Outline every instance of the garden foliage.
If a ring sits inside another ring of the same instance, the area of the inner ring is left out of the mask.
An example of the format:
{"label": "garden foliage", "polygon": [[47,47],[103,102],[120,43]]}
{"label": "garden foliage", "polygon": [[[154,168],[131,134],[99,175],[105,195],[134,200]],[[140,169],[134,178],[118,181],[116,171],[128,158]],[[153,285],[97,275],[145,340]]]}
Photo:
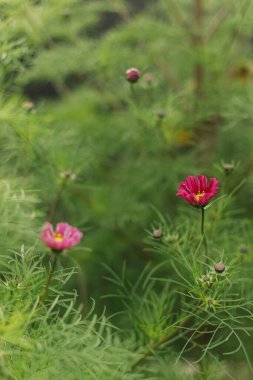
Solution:
{"label": "garden foliage", "polygon": [[[253,85],[252,37],[253,5],[251,0],[232,1],[172,0],[147,1],[113,0],[0,0],[0,204],[1,216],[0,293],[0,380],[43,380],[64,378],[68,380],[188,379],[221,380],[228,379],[247,380],[253,377],[252,331],[253,327],[252,282],[253,271],[252,234]],[[69,250],[57,250],[58,245],[45,247],[40,236],[45,221],[52,223],[66,222],[78,228],[84,235],[81,241]],[[187,198],[189,203],[176,196],[178,186],[186,177],[200,174],[219,180],[219,190],[212,193],[206,202],[198,203],[205,196],[202,191]]]}

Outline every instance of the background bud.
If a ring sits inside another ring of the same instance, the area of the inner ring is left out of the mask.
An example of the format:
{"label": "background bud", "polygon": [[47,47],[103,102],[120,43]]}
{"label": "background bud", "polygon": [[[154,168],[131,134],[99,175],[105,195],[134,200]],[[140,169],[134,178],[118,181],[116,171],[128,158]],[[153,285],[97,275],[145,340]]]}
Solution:
{"label": "background bud", "polygon": [[26,101],[28,102],[24,102],[22,105],[22,107],[28,111],[31,111],[34,107],[34,103],[30,101]]}
{"label": "background bud", "polygon": [[216,263],[214,266],[215,271],[218,273],[223,273],[225,269],[225,265],[224,264],[220,262],[221,263]]}
{"label": "background bud", "polygon": [[126,70],[126,77],[129,82],[134,83],[138,81],[141,75],[140,71],[136,68],[131,68]]}
{"label": "background bud", "polygon": [[65,171],[61,173],[60,172],[60,177],[66,179],[68,179],[74,181],[76,177],[76,176],[71,170],[67,170]]}
{"label": "background bud", "polygon": [[231,173],[234,169],[234,164],[232,163],[224,163],[223,166],[224,172],[227,174]]}
{"label": "background bud", "polygon": [[240,249],[240,253],[245,254],[249,253],[249,248],[246,246],[241,246]]}
{"label": "background bud", "polygon": [[156,239],[158,239],[162,237],[163,235],[163,234],[162,230],[158,229],[159,230],[155,230],[153,233],[153,237]]}
{"label": "background bud", "polygon": [[159,111],[157,114],[158,118],[163,119],[165,116],[166,115],[164,111]]}

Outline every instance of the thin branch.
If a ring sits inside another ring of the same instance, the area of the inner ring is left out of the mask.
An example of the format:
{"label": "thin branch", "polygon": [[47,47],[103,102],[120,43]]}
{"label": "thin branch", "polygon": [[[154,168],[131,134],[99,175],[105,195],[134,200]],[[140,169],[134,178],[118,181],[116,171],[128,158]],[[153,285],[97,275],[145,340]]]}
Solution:
{"label": "thin branch", "polygon": [[56,196],[48,212],[47,219],[51,223],[54,217],[58,206],[61,199],[62,194],[67,184],[67,180],[64,178],[61,183]]}
{"label": "thin branch", "polygon": [[183,30],[187,31],[187,35],[189,35],[189,26],[180,10],[180,8],[175,4],[174,0],[171,0],[167,5],[172,16],[175,21]]}
{"label": "thin branch", "polygon": [[[202,0],[195,0],[194,3],[194,22],[197,32],[193,37],[192,41],[195,48],[197,52],[201,46],[202,48],[203,42],[202,28],[203,18],[203,5]],[[204,73],[204,69],[202,64],[201,63],[197,61],[194,68],[195,92],[196,90],[196,101],[201,97]]]}
{"label": "thin branch", "polygon": [[44,293],[43,294],[40,299],[40,303],[44,303],[48,295],[49,288],[52,278],[54,271],[55,271],[58,257],[57,254],[54,254],[53,257],[53,259],[50,271],[48,277],[45,287]]}
{"label": "thin branch", "polygon": [[175,337],[182,327],[184,327],[192,316],[193,315],[190,315],[183,319],[179,325],[180,326],[175,327],[169,334],[162,338],[157,342],[156,342],[152,345],[133,363],[131,367],[131,371],[132,371],[145,360],[148,356],[152,355],[154,351],[160,348],[170,341],[173,337]]}
{"label": "thin branch", "polygon": [[210,41],[213,36],[218,30],[220,27],[222,23],[228,15],[231,9],[230,7],[224,7],[220,9],[216,16],[213,20],[209,29],[205,37],[205,41],[207,42]]}

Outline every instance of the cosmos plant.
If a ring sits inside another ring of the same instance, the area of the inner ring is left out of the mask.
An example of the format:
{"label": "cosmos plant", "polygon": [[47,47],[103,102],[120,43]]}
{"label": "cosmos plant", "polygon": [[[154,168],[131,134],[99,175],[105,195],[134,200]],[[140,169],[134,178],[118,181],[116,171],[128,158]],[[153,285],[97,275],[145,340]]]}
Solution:
{"label": "cosmos plant", "polygon": [[41,298],[41,302],[45,301],[47,297],[49,288],[52,278],[54,272],[56,268],[57,262],[58,257],[61,252],[74,246],[78,244],[83,237],[83,233],[78,230],[77,228],[72,226],[67,223],[57,223],[55,231],[51,223],[46,222],[43,227],[41,234],[41,238],[45,245],[51,249],[54,254],[51,269],[49,273],[44,292]]}
{"label": "cosmos plant", "polygon": [[201,232],[203,239],[205,247],[205,251],[207,257],[208,254],[208,246],[204,228],[205,218],[205,208],[216,194],[219,188],[218,185],[219,181],[215,178],[211,178],[209,182],[205,175],[198,175],[196,176],[188,176],[185,181],[181,182],[178,188],[177,196],[181,197],[187,201],[191,205],[197,208],[201,209]]}
{"label": "cosmos plant", "polygon": [[55,232],[51,223],[46,222],[43,227],[41,234],[41,238],[45,245],[50,248],[54,252],[60,252],[64,250],[68,249],[78,244],[83,236],[83,233],[79,231],[76,227],[73,227],[67,223],[58,223],[56,226]]}

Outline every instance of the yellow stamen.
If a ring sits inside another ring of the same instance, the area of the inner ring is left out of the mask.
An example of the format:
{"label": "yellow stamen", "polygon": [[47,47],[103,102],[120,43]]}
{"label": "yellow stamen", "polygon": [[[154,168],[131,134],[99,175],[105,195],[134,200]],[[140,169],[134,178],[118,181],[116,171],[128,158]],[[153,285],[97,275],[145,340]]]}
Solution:
{"label": "yellow stamen", "polygon": [[195,197],[194,199],[197,201],[199,201],[199,198],[203,197],[205,194],[204,192],[200,193],[198,191],[198,193]]}
{"label": "yellow stamen", "polygon": [[60,242],[64,239],[63,238],[62,234],[58,233],[54,233],[54,239],[56,242]]}

